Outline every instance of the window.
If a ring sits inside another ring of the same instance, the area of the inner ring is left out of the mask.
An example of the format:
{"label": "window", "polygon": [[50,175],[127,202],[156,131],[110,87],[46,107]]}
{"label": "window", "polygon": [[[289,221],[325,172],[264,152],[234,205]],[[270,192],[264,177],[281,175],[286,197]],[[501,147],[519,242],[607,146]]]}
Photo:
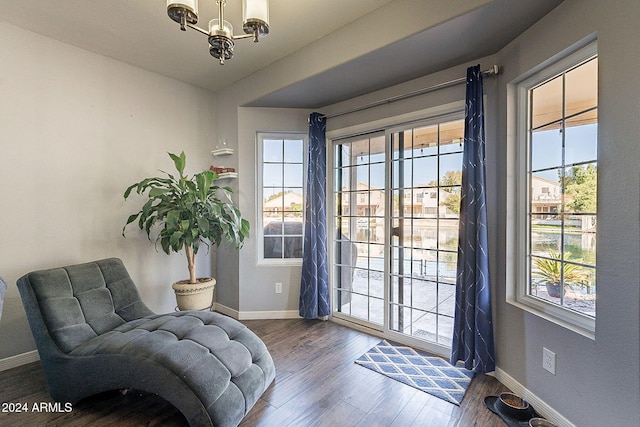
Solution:
{"label": "window", "polygon": [[299,261],[302,257],[303,232],[304,182],[304,151],[306,135],[295,133],[288,134],[258,133],[258,156],[261,160],[258,173],[259,181],[259,219],[261,223],[258,230],[263,245],[259,245],[259,259],[266,262],[280,260],[295,260]]}
{"label": "window", "polygon": [[521,184],[515,196],[520,224],[517,231],[516,256],[520,267],[515,282],[515,300],[533,312],[591,337],[595,329],[596,305],[596,277],[597,193],[598,63],[596,42],[575,51],[552,65],[537,71],[516,85],[518,116],[518,138],[516,142],[520,169],[517,174]]}

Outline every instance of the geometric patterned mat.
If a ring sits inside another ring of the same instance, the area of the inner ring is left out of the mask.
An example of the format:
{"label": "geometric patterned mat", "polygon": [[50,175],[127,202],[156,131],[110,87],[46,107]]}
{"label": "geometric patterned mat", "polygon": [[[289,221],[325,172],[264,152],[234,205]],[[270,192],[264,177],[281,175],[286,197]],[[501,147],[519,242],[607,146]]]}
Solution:
{"label": "geometric patterned mat", "polygon": [[420,390],[454,404],[460,405],[466,391],[475,373],[464,368],[453,366],[443,359],[408,347],[383,340],[355,361],[358,364]]}

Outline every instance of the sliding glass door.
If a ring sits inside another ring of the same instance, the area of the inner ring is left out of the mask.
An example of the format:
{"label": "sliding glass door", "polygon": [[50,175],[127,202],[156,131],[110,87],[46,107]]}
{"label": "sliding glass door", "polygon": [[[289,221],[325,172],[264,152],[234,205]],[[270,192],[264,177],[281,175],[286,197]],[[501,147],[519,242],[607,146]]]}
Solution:
{"label": "sliding glass door", "polygon": [[391,335],[401,335],[449,347],[451,343],[455,298],[458,227],[464,123],[461,114],[443,120],[437,120],[334,141],[333,163],[335,240],[333,262],[334,312],[337,316],[373,327]]}

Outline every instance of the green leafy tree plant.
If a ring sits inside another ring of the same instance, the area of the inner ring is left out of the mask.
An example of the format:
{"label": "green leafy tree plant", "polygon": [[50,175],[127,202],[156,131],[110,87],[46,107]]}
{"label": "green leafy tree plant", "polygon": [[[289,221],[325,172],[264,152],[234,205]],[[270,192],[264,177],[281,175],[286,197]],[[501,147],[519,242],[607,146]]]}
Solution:
{"label": "green leafy tree plant", "polygon": [[597,167],[593,164],[574,166],[568,170],[565,177],[560,179],[564,181],[564,192],[568,200],[567,207],[569,211],[584,213],[595,213],[597,201]]}
{"label": "green leafy tree plant", "polygon": [[155,241],[165,253],[178,252],[184,249],[187,259],[190,285],[198,283],[196,276],[196,255],[201,245],[220,244],[224,239],[234,244],[238,249],[249,235],[250,225],[248,221],[242,218],[240,211],[231,201],[232,188],[215,186],[218,175],[210,170],[197,173],[190,177],[184,174],[186,157],[183,151],[179,156],[168,152],[178,173],[177,177],[161,170],[166,176],[147,178],[128,187],[123,195],[126,201],[134,190],[139,195],[147,194],[148,200],[138,212],[129,216],[122,232],[124,237],[126,227],[137,220],[138,227],[145,232],[151,241],[152,229],[159,228]]}

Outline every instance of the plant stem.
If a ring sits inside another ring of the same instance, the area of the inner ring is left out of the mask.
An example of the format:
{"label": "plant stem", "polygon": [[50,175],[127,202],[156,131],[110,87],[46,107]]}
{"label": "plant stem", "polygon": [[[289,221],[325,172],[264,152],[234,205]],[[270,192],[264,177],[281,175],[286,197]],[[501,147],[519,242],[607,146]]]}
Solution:
{"label": "plant stem", "polygon": [[185,249],[188,265],[189,274],[190,276],[189,283],[193,284],[197,283],[196,279],[195,264],[195,255],[191,247],[186,244],[185,245]]}

